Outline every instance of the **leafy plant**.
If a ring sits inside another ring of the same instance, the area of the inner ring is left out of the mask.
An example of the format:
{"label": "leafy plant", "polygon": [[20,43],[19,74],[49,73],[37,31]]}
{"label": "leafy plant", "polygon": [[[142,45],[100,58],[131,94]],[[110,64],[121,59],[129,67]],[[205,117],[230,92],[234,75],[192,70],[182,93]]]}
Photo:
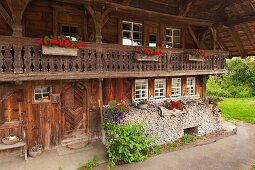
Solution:
{"label": "leafy plant", "polygon": [[183,111],[183,109],[186,109],[186,105],[185,107],[183,102],[181,101],[183,100],[176,101],[178,102],[173,101],[167,102],[169,101],[165,100],[163,105],[166,109],[171,110],[177,109]]}
{"label": "leafy plant", "polygon": [[209,97],[209,102],[214,103],[215,102],[219,102],[223,101],[223,98],[221,97],[216,96],[212,95],[210,96]]}
{"label": "leafy plant", "polygon": [[141,124],[126,123],[118,124],[104,123],[103,126],[106,130],[106,131],[109,136],[108,140],[106,142],[107,148],[108,146],[107,154],[107,158],[111,166],[114,166],[116,162],[121,161],[128,163],[134,162],[143,161],[148,158],[151,153],[159,151],[159,147],[155,147],[155,140],[150,138],[151,135],[149,133],[145,133],[143,129]]}
{"label": "leafy plant", "polygon": [[113,104],[109,106],[111,107],[107,108],[106,113],[106,117],[111,119],[113,122],[118,123],[126,117],[125,114],[127,114],[129,112],[129,108],[124,104],[123,103],[121,104],[115,104],[117,105]]}
{"label": "leafy plant", "polygon": [[64,169],[60,166],[59,165],[59,170],[63,170]]}
{"label": "leafy plant", "polygon": [[40,41],[39,39],[38,44],[41,44],[48,47],[56,46],[66,48],[76,48],[81,47],[85,48],[86,46],[84,43],[82,46],[81,40],[82,42],[82,37],[78,36],[76,36],[76,41],[73,41],[72,38],[67,37],[63,36],[49,35],[51,36],[45,36],[44,38],[40,38]]}
{"label": "leafy plant", "polygon": [[84,163],[80,163],[79,166],[78,170],[93,170],[93,167],[97,166],[100,164],[96,161],[98,161],[98,159],[97,155],[94,155],[93,160],[88,160],[86,164]]}
{"label": "leafy plant", "polygon": [[252,168],[252,170],[255,170],[255,165],[253,165]]}
{"label": "leafy plant", "polygon": [[198,139],[202,139],[202,137],[201,136],[187,135],[186,134],[184,135],[180,138],[180,140],[184,145],[188,144],[193,141]]}
{"label": "leafy plant", "polygon": [[189,53],[191,54],[191,55],[196,57],[200,57],[204,58],[205,56],[206,55],[204,50],[198,49],[193,49],[193,51]]}
{"label": "leafy plant", "polygon": [[148,104],[148,100],[146,99],[139,99],[141,100],[137,103],[140,104]]}
{"label": "leafy plant", "polygon": [[162,43],[160,46],[147,49],[146,50],[143,46],[139,46],[139,49],[138,53],[143,54],[149,55],[150,56],[157,55],[161,55],[162,53],[161,49],[165,46],[165,42],[163,40]]}
{"label": "leafy plant", "polygon": [[168,143],[166,146],[167,149],[175,148],[181,146],[177,143]]}

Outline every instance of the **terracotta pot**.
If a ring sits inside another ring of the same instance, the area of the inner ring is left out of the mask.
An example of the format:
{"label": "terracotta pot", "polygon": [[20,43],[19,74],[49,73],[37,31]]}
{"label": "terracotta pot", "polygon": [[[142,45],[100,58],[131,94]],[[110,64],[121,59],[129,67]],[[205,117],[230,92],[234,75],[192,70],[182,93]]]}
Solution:
{"label": "terracotta pot", "polygon": [[139,104],[136,106],[140,109],[146,109],[148,105],[149,104]]}

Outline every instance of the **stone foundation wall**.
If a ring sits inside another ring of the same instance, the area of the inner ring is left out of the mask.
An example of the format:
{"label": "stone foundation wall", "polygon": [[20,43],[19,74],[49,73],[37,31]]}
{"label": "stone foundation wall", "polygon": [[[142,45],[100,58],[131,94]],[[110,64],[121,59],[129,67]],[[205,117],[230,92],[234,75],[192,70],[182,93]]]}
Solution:
{"label": "stone foundation wall", "polygon": [[[195,128],[186,131],[191,131],[195,133],[200,136],[216,131],[221,129],[221,127],[217,120],[213,115],[212,109],[207,108],[205,104],[201,102],[188,102],[185,104],[187,108],[187,112],[183,113],[173,114],[162,114],[162,109],[156,105],[152,104],[148,106],[148,108],[144,110],[134,107],[130,107],[130,112],[126,116],[125,121],[131,121],[134,123],[141,123],[143,122],[147,125],[144,127],[145,131],[151,133],[154,137],[157,133],[160,138],[156,140],[156,144],[163,144],[167,142],[173,141],[178,139],[184,135],[184,129],[191,128]],[[166,112],[166,109],[163,111]]]}

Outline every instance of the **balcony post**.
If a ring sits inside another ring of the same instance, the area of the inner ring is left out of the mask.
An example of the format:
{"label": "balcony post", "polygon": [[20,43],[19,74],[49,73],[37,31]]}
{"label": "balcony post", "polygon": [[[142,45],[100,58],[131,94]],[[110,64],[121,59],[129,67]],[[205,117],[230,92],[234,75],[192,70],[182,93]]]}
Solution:
{"label": "balcony post", "polygon": [[22,74],[23,73],[23,69],[22,66],[23,68],[22,55],[22,45],[20,44],[13,44],[14,54],[14,64],[13,62],[14,69],[14,73]]}
{"label": "balcony post", "polygon": [[207,91],[207,88],[206,88],[208,77],[209,79],[208,75],[203,75],[202,79],[203,77],[203,97],[204,101],[206,101],[207,93],[206,95]]}

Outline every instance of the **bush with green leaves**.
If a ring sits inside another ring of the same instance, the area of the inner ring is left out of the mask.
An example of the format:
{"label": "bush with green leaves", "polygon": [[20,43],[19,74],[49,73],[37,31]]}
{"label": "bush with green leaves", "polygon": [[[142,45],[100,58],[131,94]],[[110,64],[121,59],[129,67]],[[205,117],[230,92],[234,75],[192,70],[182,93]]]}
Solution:
{"label": "bush with green leaves", "polygon": [[253,57],[249,57],[248,59],[244,59],[236,58],[228,60],[226,66],[229,73],[215,76],[210,76],[210,77],[207,84],[207,95],[214,95],[224,97],[232,97],[239,98],[250,97],[255,96],[255,58]]}
{"label": "bush with green leaves", "polygon": [[[107,148],[108,146],[107,154],[107,158],[109,162],[110,165],[113,166],[119,161],[124,161],[122,162],[129,163],[134,162],[143,161],[148,158],[150,154],[157,152],[162,148],[156,146],[155,144],[155,140],[150,137],[152,136],[148,133],[145,133],[143,129],[144,124],[137,124],[129,123],[125,122],[125,123],[118,124],[110,123],[104,123],[103,126],[106,130],[106,134],[107,133],[109,137],[106,142]],[[156,138],[158,138],[157,135]]]}
{"label": "bush with green leaves", "polygon": [[78,170],[93,170],[93,167],[97,166],[100,164],[96,161],[98,161],[98,159],[97,155],[94,155],[93,160],[88,160],[86,164],[84,163],[80,163],[79,166]]}
{"label": "bush with green leaves", "polygon": [[184,135],[180,138],[180,140],[184,145],[188,144],[193,141],[198,139],[202,139],[202,137],[201,136],[187,135],[186,134]]}

